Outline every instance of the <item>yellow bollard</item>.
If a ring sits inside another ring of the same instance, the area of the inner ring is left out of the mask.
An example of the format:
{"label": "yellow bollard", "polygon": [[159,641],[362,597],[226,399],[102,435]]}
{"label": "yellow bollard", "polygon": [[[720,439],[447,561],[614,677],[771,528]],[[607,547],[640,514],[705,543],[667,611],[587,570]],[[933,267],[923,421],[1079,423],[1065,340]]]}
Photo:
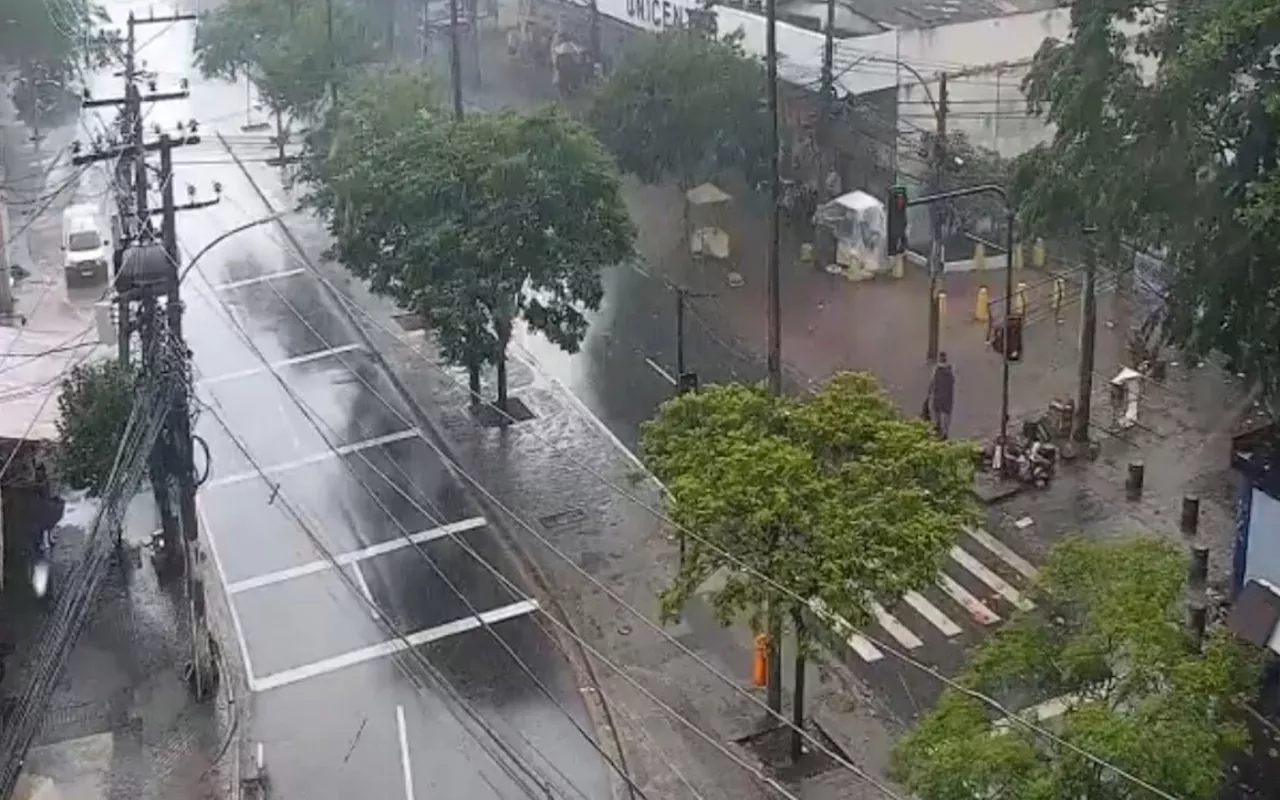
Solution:
{"label": "yellow bollard", "polygon": [[974,320],[981,322],[989,322],[990,318],[989,307],[989,292],[987,286],[980,286],[978,290],[974,313]]}
{"label": "yellow bollard", "polygon": [[1024,255],[1022,243],[1014,244],[1013,257],[1013,268],[1016,270],[1021,270],[1024,266]]}
{"label": "yellow bollard", "polygon": [[1065,284],[1064,280],[1059,278],[1055,280],[1053,292],[1053,306],[1055,318],[1057,323],[1062,324],[1064,321],[1062,313],[1065,291]]}
{"label": "yellow bollard", "polygon": [[1043,238],[1036,238],[1033,249],[1033,266],[1037,269],[1044,269],[1047,262],[1046,246]]}
{"label": "yellow bollard", "polygon": [[800,262],[807,265],[812,264],[814,260],[814,244],[805,242],[800,245]]}
{"label": "yellow bollard", "polygon": [[976,243],[974,251],[973,258],[974,270],[981,272],[987,270],[987,265],[985,247],[982,243]]}
{"label": "yellow bollard", "polygon": [[905,255],[899,254],[900,255],[890,257],[892,261],[891,268],[891,274],[893,278],[900,279],[904,277],[904,267]]}
{"label": "yellow bollard", "polygon": [[1019,282],[1016,287],[1014,307],[1016,314],[1025,319],[1027,307],[1027,295],[1028,285],[1024,282]]}
{"label": "yellow bollard", "polygon": [[945,326],[947,302],[947,297],[945,292],[939,291],[936,296],[937,312],[940,327],[941,326]]}

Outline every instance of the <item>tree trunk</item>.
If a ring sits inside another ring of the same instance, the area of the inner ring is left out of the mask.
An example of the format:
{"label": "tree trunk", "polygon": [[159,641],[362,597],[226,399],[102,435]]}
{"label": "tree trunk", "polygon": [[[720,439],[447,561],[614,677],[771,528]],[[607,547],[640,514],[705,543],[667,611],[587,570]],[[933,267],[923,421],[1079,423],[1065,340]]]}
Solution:
{"label": "tree trunk", "polygon": [[496,362],[497,374],[497,407],[502,414],[506,415],[508,411],[508,381],[506,359],[506,351],[512,333],[510,320],[504,319],[495,320],[495,330],[498,340],[498,349]]}
{"label": "tree trunk", "polygon": [[481,372],[479,360],[472,356],[468,364],[469,390],[469,403],[474,406],[478,404],[481,396]]}
{"label": "tree trunk", "polygon": [[793,622],[795,627],[797,647],[794,666],[795,667],[792,715],[793,727],[791,733],[791,756],[793,763],[798,762],[803,754],[804,705],[806,661],[804,647],[805,639],[805,623],[801,609],[794,609],[793,614]]}

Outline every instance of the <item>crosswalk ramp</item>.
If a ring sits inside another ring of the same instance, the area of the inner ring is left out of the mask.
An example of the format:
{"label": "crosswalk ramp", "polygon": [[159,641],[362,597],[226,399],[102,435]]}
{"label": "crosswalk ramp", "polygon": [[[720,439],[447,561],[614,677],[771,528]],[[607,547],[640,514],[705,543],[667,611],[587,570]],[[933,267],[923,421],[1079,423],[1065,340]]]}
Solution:
{"label": "crosswalk ramp", "polygon": [[[1018,553],[985,530],[978,528],[965,530],[931,587],[907,593],[890,608],[875,602],[871,606],[873,623],[861,632],[847,625],[840,633],[853,653],[864,662],[873,663],[885,659],[887,647],[912,654],[933,643],[958,642],[970,635],[980,636],[1015,611],[1029,610],[1034,606],[1026,595],[1026,589],[1038,576],[1036,568]],[[814,610],[825,611],[819,604]]]}

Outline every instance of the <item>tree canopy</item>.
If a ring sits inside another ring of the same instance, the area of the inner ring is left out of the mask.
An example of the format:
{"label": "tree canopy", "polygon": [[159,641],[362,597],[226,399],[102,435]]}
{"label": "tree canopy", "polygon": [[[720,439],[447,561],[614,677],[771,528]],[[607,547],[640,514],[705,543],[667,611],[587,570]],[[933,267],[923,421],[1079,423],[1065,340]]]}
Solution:
{"label": "tree canopy", "polygon": [[98,496],[105,487],[114,464],[118,446],[125,433],[134,405],[136,373],[113,359],[76,365],[62,381],[58,399],[59,415],[56,425],[59,437],[58,470],[62,479],[75,490],[88,490],[91,496]]}
{"label": "tree canopy", "polygon": [[844,372],[833,377],[816,395],[802,398],[774,397],[758,386],[738,384],[714,386],[668,401],[642,431],[643,458],[672,493],[672,519],[706,541],[690,540],[680,570],[662,596],[663,614],[673,617],[712,574],[724,571],[728,580],[709,597],[718,617],[726,623],[746,615],[757,632],[766,629],[766,607],[785,619],[795,619],[808,604],[780,593],[757,575],[766,575],[808,601],[816,601],[857,627],[871,620],[870,600],[896,601],[903,592],[931,583],[963,525],[975,523],[977,511],[972,492],[974,461],[970,445],[939,440],[924,422],[903,417],[869,374]]}
{"label": "tree canopy", "polygon": [[[550,109],[528,114],[479,115],[455,122],[427,112],[430,87],[416,85],[402,72],[373,81],[343,104],[323,165],[311,169],[317,184],[306,202],[327,219],[337,257],[355,274],[425,319],[447,360],[474,370],[484,362],[499,366],[499,405],[505,404],[505,351],[517,319],[565,349],[574,352],[586,334],[588,310],[597,309],[602,298],[601,270],[624,260],[632,254],[634,230],[620,196],[620,181],[612,160],[584,126]],[[418,107],[398,102],[407,95]]]}
{"label": "tree canopy", "polygon": [[0,63],[20,67],[25,75],[67,82],[82,69],[95,65],[106,55],[109,43],[97,28],[108,19],[102,8],[89,0],[68,0],[54,4],[46,3],[39,0],[7,0],[0,14]]}
{"label": "tree canopy", "polygon": [[740,168],[753,180],[761,177],[768,164],[768,118],[764,102],[767,85],[763,65],[748,57],[735,39],[713,39],[687,29],[668,30],[637,45],[623,60],[600,88],[588,113],[589,122],[624,170],[653,183],[671,174],[688,189],[721,168]]}
{"label": "tree canopy", "polygon": [[[1063,697],[1067,710],[1061,717],[1045,724],[1064,740],[1179,798],[1206,800],[1221,796],[1224,760],[1247,745],[1240,711],[1256,687],[1259,662],[1223,629],[1210,634],[1201,653],[1191,652],[1184,620],[1186,557],[1176,548],[1152,537],[1106,542],[1071,539],[1055,548],[1030,595],[1036,607],[1017,616],[976,652],[959,682],[968,689],[1021,704]],[[899,744],[894,759],[895,776],[921,800],[969,800],[974,797],[1016,800],[1056,800],[1073,796],[1104,800],[1150,796],[1105,768],[1016,724],[998,721],[976,698],[950,689]]]}
{"label": "tree canopy", "polygon": [[364,15],[348,2],[333,2],[332,41],[329,36],[329,7],[317,0],[231,0],[201,15],[196,30],[195,51],[197,63],[204,76],[233,80],[247,73],[265,103],[274,112],[305,118],[315,114],[324,101],[328,83],[345,84],[374,58],[375,44]]}
{"label": "tree canopy", "polygon": [[1221,350],[1273,402],[1280,392],[1280,277],[1273,267],[1279,260],[1277,168],[1280,75],[1273,58],[1280,37],[1280,0],[1235,0],[1209,4],[1190,0],[1155,5],[1142,0],[1084,0],[1071,5],[1072,32],[1068,41],[1044,43],[1025,84],[1032,109],[1056,126],[1054,140],[1020,159],[1014,185],[1022,222],[1036,234],[1074,233],[1085,220],[1097,224],[1104,261],[1129,269],[1124,242],[1158,255],[1167,267],[1157,288],[1164,296],[1163,331],[1167,341],[1198,355]]}
{"label": "tree canopy", "polygon": [[[937,191],[950,191],[962,188],[990,184],[1008,188],[1012,177],[1012,163],[993,150],[977,145],[962,131],[950,131],[947,137],[945,152],[947,156],[942,165],[940,181]],[[947,227],[943,238],[962,232],[979,233],[1001,232],[1005,229],[1006,211],[1003,201],[990,194],[981,194],[944,202],[946,213],[939,215],[939,221]],[[934,159],[937,135],[933,132],[925,132],[920,139],[919,156],[928,163]]]}

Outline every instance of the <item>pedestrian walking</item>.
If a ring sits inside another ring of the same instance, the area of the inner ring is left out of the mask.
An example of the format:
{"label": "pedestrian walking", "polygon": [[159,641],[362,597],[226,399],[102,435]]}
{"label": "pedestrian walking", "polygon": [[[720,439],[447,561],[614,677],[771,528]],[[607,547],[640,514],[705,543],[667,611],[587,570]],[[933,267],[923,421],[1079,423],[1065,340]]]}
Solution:
{"label": "pedestrian walking", "polygon": [[930,380],[927,394],[926,405],[930,412],[932,423],[939,437],[948,440],[954,400],[955,382],[955,372],[945,352],[940,352]]}

